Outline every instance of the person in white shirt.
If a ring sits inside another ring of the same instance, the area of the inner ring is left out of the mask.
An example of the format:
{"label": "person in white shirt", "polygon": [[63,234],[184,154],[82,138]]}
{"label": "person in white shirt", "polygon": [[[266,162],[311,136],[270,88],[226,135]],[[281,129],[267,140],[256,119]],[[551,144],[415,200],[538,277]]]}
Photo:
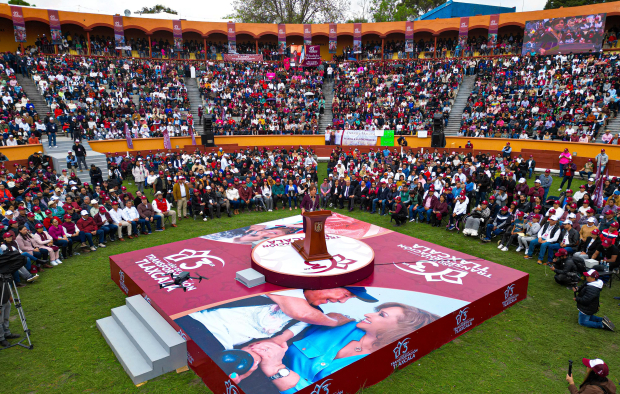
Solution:
{"label": "person in white shirt", "polygon": [[124,241],[123,234],[123,228],[127,228],[128,238],[132,240],[132,227],[130,223],[125,220],[123,213],[123,211],[119,209],[119,205],[118,201],[112,201],[112,209],[108,212],[114,223],[118,227],[117,236],[120,241]]}
{"label": "person in white shirt", "polygon": [[18,145],[17,141],[14,137],[13,135],[9,135],[9,139],[7,140],[6,141],[7,146],[16,146]]}
{"label": "person in white shirt", "polygon": [[[141,219],[138,211],[133,205],[133,200],[129,199],[126,203],[125,207],[122,211],[122,216],[131,226],[132,231],[135,236],[138,237],[140,233],[140,228],[139,230],[138,225],[142,225],[143,232],[146,232],[145,228],[145,224],[143,219]],[[131,235],[131,232],[128,233]]]}
{"label": "person in white shirt", "polygon": [[529,247],[524,257],[525,259],[529,259],[533,256],[536,246],[540,246],[540,250],[537,263],[541,265],[548,255],[547,248],[554,243],[556,243],[561,233],[561,228],[556,224],[559,219],[559,216],[554,215],[549,218],[546,223],[542,226],[537,235],[538,238],[533,240],[529,243]]}

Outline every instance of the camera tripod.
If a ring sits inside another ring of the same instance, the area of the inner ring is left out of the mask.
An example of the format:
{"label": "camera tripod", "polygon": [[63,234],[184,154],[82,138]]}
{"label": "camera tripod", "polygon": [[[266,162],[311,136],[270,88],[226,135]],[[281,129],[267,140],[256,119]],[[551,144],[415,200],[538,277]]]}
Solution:
{"label": "camera tripod", "polygon": [[[7,349],[16,346],[20,346],[30,350],[33,350],[33,345],[30,339],[30,330],[28,329],[26,319],[17,288],[11,274],[0,274],[0,285],[2,289],[0,293],[0,303],[4,296],[7,287],[11,297],[14,301],[14,304],[19,316],[25,335],[25,337],[18,342],[4,348],[0,348],[0,350]],[[28,345],[21,343],[27,340]],[[1,325],[4,322],[0,322]]]}

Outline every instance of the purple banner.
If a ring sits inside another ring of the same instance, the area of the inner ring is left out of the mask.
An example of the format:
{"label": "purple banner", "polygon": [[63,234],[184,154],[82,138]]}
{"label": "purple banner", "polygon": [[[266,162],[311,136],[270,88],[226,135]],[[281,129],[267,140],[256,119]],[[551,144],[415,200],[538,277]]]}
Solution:
{"label": "purple banner", "polygon": [[126,47],[125,39],[124,34],[124,30],[123,17],[119,15],[115,15],[113,16],[114,28],[114,33],[116,48],[122,48]]}
{"label": "purple banner", "polygon": [[312,45],[312,29],[311,24],[304,24],[304,45]]}
{"label": "purple banner", "polygon": [[61,25],[59,19],[58,10],[48,10],[48,15],[50,27],[51,35],[51,44],[58,45],[62,44],[63,36],[62,38]]}
{"label": "purple banner", "polygon": [[498,14],[492,14],[494,15],[490,15],[490,20],[488,32],[488,41],[487,45],[489,49],[494,49],[497,45],[497,39],[499,23],[499,19],[500,15]]}
{"label": "purple banner", "polygon": [[304,59],[300,61],[301,66],[308,67],[313,67],[317,66],[321,64],[320,45],[306,45],[304,48]]}
{"label": "purple banner", "polygon": [[231,54],[235,54],[237,53],[236,46],[236,30],[235,23],[233,22],[228,22],[227,24],[228,46],[228,53]]}
{"label": "purple banner", "polygon": [[337,53],[337,24],[333,23],[330,23],[329,26],[329,53],[333,53],[333,54]]}
{"label": "purple banner", "polygon": [[283,54],[286,50],[286,25],[284,24],[278,24],[278,52],[279,54]]}
{"label": "purple banner", "polygon": [[245,54],[223,54],[223,60],[226,61],[263,61],[263,55]]}
{"label": "purple banner", "polygon": [[194,129],[193,125],[189,127],[189,132],[192,139],[192,145],[196,145],[196,143]]}
{"label": "purple banner", "polygon": [[129,149],[133,149],[133,143],[130,130],[127,123],[125,123],[124,126],[124,132],[126,137],[127,145]]}
{"label": "purple banner", "polygon": [[353,53],[361,53],[362,51],[362,23],[354,23],[353,45]]}
{"label": "purple banner", "polygon": [[595,188],[592,198],[594,205],[599,209],[603,207],[605,203],[603,191],[604,191],[604,182],[608,179],[609,169],[608,165],[606,168],[606,173],[604,177],[601,171],[601,166],[598,164],[597,169]]}
{"label": "purple banner", "polygon": [[459,34],[458,45],[460,48],[460,54],[462,55],[465,51],[466,45],[467,47],[467,42],[469,26],[469,17],[460,17]]}
{"label": "purple banner", "polygon": [[23,43],[27,41],[25,23],[21,6],[10,6],[12,17],[14,29],[15,42]]}
{"label": "purple banner", "polygon": [[171,144],[171,142],[168,130],[166,127],[163,131],[164,148],[167,149],[172,149]]}
{"label": "purple banner", "polygon": [[174,20],[172,21],[173,27],[173,34],[174,46],[175,50],[180,52],[183,48],[182,33],[182,29],[181,20]]}
{"label": "purple banner", "polygon": [[404,23],[406,23],[405,36],[405,52],[409,53],[414,52],[414,22],[412,21],[408,21]]}

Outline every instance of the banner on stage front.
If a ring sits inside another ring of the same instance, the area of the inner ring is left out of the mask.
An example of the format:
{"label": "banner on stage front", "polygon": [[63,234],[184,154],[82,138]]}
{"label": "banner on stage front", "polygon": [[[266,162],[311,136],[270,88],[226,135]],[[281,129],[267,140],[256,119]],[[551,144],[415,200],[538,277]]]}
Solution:
{"label": "banner on stage front", "polygon": [[58,12],[57,10],[48,10],[48,17],[50,26],[51,38],[51,43],[54,45],[58,45],[62,44],[63,39],[61,29]]}
{"label": "banner on stage front", "polygon": [[279,24],[278,27],[278,53],[283,55],[286,51],[286,25],[284,24]]}
{"label": "banner on stage front", "polygon": [[126,45],[125,41],[124,30],[123,17],[119,15],[115,15],[114,17],[113,15],[114,29],[115,46],[118,50],[119,47],[125,47]]}
{"label": "banner on stage front", "polygon": [[227,25],[228,47],[228,54],[235,54],[237,53],[236,46],[236,30],[235,23],[233,22],[228,22]]}
{"label": "banner on stage front", "polygon": [[27,41],[25,22],[23,15],[22,6],[10,6],[12,17],[13,24],[14,28],[14,36],[16,42],[23,43]]}
{"label": "banner on stage front", "polygon": [[354,23],[353,47],[353,53],[361,53],[362,51],[362,23]]}
{"label": "banner on stage front", "polygon": [[405,52],[408,53],[414,52],[414,22],[412,21],[408,21],[404,23],[406,23],[405,40]]}
{"label": "banner on stage front", "polygon": [[175,50],[179,52],[183,50],[182,31],[182,29],[181,20],[174,20],[172,21],[173,25],[173,34],[174,46]]}
{"label": "banner on stage front", "polygon": [[263,55],[245,54],[223,54],[223,60],[226,61],[249,61],[253,62],[258,61],[263,61]]}
{"label": "banner on stage front", "polygon": [[333,23],[329,23],[329,42],[328,47],[329,53],[333,54],[337,53],[337,24]]}
{"label": "banner on stage front", "polygon": [[350,145],[373,146],[377,145],[376,144],[377,139],[374,128],[369,130],[344,130],[341,140],[341,145]]}
{"label": "banner on stage front", "polygon": [[312,45],[312,25],[310,24],[304,24],[304,44],[307,45]]}

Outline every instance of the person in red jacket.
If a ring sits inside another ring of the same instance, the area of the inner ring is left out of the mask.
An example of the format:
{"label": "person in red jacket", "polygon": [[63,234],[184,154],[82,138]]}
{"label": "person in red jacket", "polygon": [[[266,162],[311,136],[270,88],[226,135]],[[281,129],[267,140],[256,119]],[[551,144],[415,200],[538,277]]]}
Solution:
{"label": "person in red jacket", "polygon": [[86,210],[81,210],[81,218],[77,221],[76,225],[80,231],[80,236],[81,238],[85,237],[88,241],[91,251],[97,250],[93,242],[93,236],[98,236],[99,240],[99,247],[105,247],[104,240],[104,231],[98,228],[96,224],[94,219],[90,216]]}
{"label": "person in red jacket", "polygon": [[60,224],[61,221],[59,217],[53,216],[52,211],[48,209],[45,212],[46,217],[44,218],[43,223],[46,229],[49,229],[50,225],[51,227],[51,222],[53,219],[57,219]]}
{"label": "person in red jacket", "polygon": [[93,218],[99,230],[103,230],[104,234],[104,241],[107,234],[109,234],[111,243],[115,241],[114,234],[116,234],[118,230],[118,226],[114,224],[113,220],[108,212],[105,207],[100,207],[98,212]]}

